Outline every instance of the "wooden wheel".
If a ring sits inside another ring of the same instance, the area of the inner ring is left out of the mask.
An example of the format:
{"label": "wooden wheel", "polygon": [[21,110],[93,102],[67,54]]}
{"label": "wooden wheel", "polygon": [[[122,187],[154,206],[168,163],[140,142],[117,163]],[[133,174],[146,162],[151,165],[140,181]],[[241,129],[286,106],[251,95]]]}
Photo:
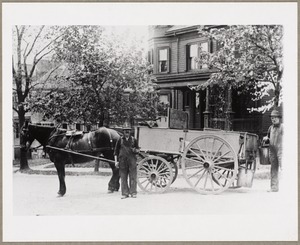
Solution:
{"label": "wooden wheel", "polygon": [[140,189],[146,192],[154,192],[159,193],[163,192],[168,189],[171,184],[173,180],[173,172],[171,164],[163,158],[155,156],[148,156],[139,162],[137,168],[138,174],[137,183]]}
{"label": "wooden wheel", "polygon": [[222,192],[230,187],[236,178],[238,169],[238,162],[236,153],[230,144],[220,137],[213,135],[204,135],[198,137],[191,141],[184,151],[182,157],[181,164],[184,176],[189,185],[198,192],[204,194],[217,194]]}

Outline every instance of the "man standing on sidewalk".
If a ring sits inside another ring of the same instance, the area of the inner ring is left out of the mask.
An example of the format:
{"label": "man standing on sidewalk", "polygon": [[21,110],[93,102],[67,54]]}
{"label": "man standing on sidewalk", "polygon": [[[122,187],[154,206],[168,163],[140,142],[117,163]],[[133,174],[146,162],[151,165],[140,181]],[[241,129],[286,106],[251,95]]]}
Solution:
{"label": "man standing on sidewalk", "polygon": [[281,163],[282,155],[282,144],[283,130],[283,126],[280,121],[281,119],[281,115],[279,111],[280,110],[274,109],[271,113],[270,117],[271,117],[272,124],[269,128],[268,133],[268,135],[263,138],[263,141],[267,144],[269,144],[269,160],[271,164],[271,192],[278,192],[279,190],[279,168],[281,171],[282,167],[282,161]]}
{"label": "man standing on sidewalk", "polygon": [[[130,194],[130,196],[136,199],[137,189],[137,166],[136,164],[137,160],[136,155],[139,151],[139,149],[137,141],[134,137],[130,135],[131,133],[131,127],[125,123],[123,127],[123,131],[124,135],[118,140],[116,144],[114,153],[115,159],[115,163],[116,167],[119,167],[119,172],[121,179],[121,183],[122,199],[128,198]],[[129,177],[129,186],[128,183],[128,175]]]}

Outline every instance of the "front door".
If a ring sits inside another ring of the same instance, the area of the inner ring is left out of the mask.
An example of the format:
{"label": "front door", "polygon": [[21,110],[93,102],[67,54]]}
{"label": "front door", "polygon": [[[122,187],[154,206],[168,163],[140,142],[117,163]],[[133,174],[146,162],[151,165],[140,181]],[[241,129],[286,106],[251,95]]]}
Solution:
{"label": "front door", "polygon": [[189,116],[189,128],[192,129],[202,129],[204,126],[204,120],[203,113],[205,110],[205,91],[197,91],[185,90],[183,93],[183,110],[187,112]]}

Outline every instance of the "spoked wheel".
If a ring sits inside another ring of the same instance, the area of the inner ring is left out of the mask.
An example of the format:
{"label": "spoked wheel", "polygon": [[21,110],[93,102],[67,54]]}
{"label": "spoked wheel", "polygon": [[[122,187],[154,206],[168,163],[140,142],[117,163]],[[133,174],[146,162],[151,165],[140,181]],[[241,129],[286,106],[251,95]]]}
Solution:
{"label": "spoked wheel", "polygon": [[220,137],[213,135],[204,135],[198,137],[191,141],[185,149],[181,160],[181,164],[184,176],[190,186],[200,193],[205,194],[217,194],[222,192],[229,188],[236,179],[238,168],[238,162],[236,153],[230,144]]}
{"label": "spoked wheel", "polygon": [[137,168],[138,174],[137,183],[140,189],[146,192],[154,192],[159,193],[163,192],[168,189],[171,184],[173,180],[173,172],[171,164],[164,159],[160,157],[154,156],[148,156],[139,162]]}

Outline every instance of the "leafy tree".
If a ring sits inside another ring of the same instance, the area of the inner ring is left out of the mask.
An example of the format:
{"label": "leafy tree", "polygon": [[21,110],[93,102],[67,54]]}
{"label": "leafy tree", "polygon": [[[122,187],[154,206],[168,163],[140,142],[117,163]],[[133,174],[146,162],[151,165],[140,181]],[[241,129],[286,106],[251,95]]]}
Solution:
{"label": "leafy tree", "polygon": [[39,98],[40,103],[36,110],[44,112],[50,118],[59,118],[64,121],[72,121],[81,120],[87,123],[104,125],[104,120],[120,124],[126,119],[132,120],[137,115],[154,117],[156,112],[155,105],[157,98],[155,95],[151,76],[149,74],[151,68],[145,59],[144,53],[137,40],[132,41],[130,44],[123,42],[121,37],[111,34],[108,36],[103,34],[103,28],[99,26],[70,26],[66,27],[61,27],[60,33],[64,33],[56,48],[56,59],[60,62],[66,64],[68,71],[68,76],[59,78],[64,81],[69,87],[63,91],[59,91]]}
{"label": "leafy tree", "polygon": [[[30,94],[37,86],[41,86],[37,78],[36,69],[41,60],[52,55],[54,50],[53,43],[59,41],[60,35],[54,35],[49,29],[44,26],[13,26],[13,54],[12,61],[13,83],[13,95],[16,99],[16,103],[13,104],[13,110],[17,113],[19,121],[20,133],[25,121],[25,114],[31,110],[29,103]],[[20,161],[20,169],[25,170],[29,168],[26,155],[26,147],[23,135],[21,132],[20,137],[20,148],[21,152]],[[49,67],[49,77],[44,79],[43,84],[47,83],[50,75],[59,67],[54,65],[53,67]]]}
{"label": "leafy tree", "polygon": [[250,110],[264,111],[280,105],[282,100],[282,90],[283,62],[283,49],[282,45],[283,31],[283,27],[279,25],[234,25],[236,26],[217,27],[213,28],[207,27],[202,27],[199,31],[200,35],[207,37],[215,44],[217,44],[217,50],[211,53],[201,52],[198,61],[200,65],[206,64],[212,71],[210,78],[205,84],[193,88],[196,89],[202,89],[209,85],[212,87],[215,85],[223,87],[231,86],[237,89],[242,93],[252,94],[252,100],[259,100],[266,96],[270,96],[273,91],[274,96],[267,100],[265,104],[258,108],[253,108]]}

